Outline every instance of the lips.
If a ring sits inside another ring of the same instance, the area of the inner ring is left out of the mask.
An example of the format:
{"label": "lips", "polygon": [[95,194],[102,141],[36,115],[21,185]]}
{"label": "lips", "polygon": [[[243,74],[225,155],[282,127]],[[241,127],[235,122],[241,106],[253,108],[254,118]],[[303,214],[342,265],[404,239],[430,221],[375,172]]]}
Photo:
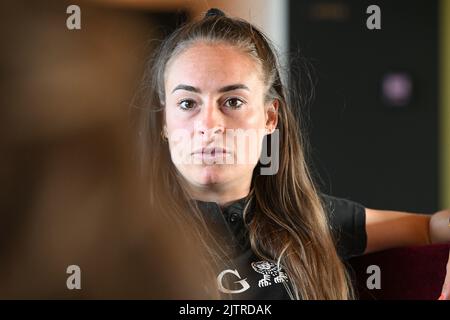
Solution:
{"label": "lips", "polygon": [[192,151],[192,155],[203,155],[218,156],[222,155],[229,154],[231,153],[224,148],[218,147],[204,147],[199,149],[198,149],[193,152]]}

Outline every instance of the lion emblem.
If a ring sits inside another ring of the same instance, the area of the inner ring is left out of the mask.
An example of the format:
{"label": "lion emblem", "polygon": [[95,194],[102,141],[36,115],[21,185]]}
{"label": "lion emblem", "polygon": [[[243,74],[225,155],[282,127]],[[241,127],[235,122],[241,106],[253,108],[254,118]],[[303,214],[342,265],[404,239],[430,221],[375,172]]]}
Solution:
{"label": "lion emblem", "polygon": [[271,285],[272,278],[275,283],[281,283],[289,280],[287,276],[281,269],[278,269],[277,265],[271,262],[267,261],[260,261],[256,262],[252,262],[251,265],[254,270],[258,273],[264,275],[262,279],[258,281],[258,287],[266,287]]}

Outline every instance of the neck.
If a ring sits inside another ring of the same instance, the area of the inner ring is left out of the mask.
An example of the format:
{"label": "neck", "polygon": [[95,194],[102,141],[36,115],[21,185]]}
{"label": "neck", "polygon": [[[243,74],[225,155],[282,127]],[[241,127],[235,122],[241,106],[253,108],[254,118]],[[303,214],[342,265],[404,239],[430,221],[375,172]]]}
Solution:
{"label": "neck", "polygon": [[233,183],[222,185],[211,185],[191,186],[191,193],[193,199],[207,202],[215,202],[219,204],[219,206],[223,207],[234,201],[241,199],[245,197],[249,194],[250,188],[250,182],[244,184],[241,182],[233,184]]}

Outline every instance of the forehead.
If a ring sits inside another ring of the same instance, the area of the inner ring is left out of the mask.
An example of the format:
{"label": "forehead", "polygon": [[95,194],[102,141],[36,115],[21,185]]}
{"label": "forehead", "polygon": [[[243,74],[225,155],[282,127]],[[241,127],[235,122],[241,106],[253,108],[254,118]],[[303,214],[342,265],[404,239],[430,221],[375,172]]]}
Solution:
{"label": "forehead", "polygon": [[176,57],[168,64],[165,75],[165,84],[169,89],[181,83],[203,87],[214,87],[232,83],[245,83],[249,86],[262,85],[262,77],[261,66],[257,63],[255,59],[240,49],[226,44],[219,44],[197,43],[188,48]]}

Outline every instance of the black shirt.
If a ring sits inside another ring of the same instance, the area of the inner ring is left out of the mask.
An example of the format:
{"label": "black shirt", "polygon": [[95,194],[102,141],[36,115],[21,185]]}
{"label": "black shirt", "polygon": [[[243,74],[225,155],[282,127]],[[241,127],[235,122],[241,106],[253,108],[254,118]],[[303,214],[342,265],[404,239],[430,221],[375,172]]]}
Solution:
{"label": "black shirt", "polygon": [[[273,262],[262,260],[252,251],[246,226],[243,219],[243,211],[246,204],[246,197],[234,202],[222,209],[216,202],[197,201],[199,207],[206,219],[217,235],[219,242],[237,252],[232,261],[232,265],[224,266],[223,271],[219,273],[217,279],[219,290],[224,293],[224,299],[249,299],[253,300],[264,299],[272,299],[276,300],[291,299],[289,292],[289,278],[283,270],[279,270]],[[366,248],[365,209],[362,205],[349,200],[321,194],[331,230],[335,239],[338,254],[344,260],[362,254]]]}

